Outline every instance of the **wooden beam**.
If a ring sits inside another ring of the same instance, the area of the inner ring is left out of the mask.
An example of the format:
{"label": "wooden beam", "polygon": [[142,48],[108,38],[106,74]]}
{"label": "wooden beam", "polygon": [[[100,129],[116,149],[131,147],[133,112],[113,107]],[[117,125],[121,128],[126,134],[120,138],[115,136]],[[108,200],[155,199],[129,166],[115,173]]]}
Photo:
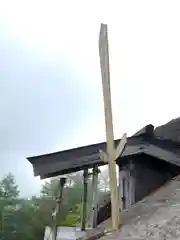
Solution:
{"label": "wooden beam", "polygon": [[62,201],[62,199],[63,191],[66,180],[66,178],[65,177],[61,177],[59,181],[58,189],[58,193],[56,197],[56,204],[54,213],[52,214],[53,220],[53,225],[52,230],[53,228],[52,234],[53,232],[53,238],[51,239],[56,240],[57,236],[58,222],[58,218],[60,213],[60,209]]}
{"label": "wooden beam", "polygon": [[86,169],[85,171],[84,169],[83,179],[84,191],[83,196],[82,211],[82,217],[81,230],[84,231],[85,231],[86,227],[87,211],[87,199],[88,183],[88,169]]}
{"label": "wooden beam", "polygon": [[108,158],[109,160],[107,153],[103,152],[105,151],[99,150],[100,155],[100,159],[106,163],[108,163]]}
{"label": "wooden beam", "polygon": [[114,141],[113,126],[113,121],[111,105],[111,100],[110,81],[109,60],[108,38],[108,34],[107,25],[105,24],[101,24],[99,40],[99,50],[100,60],[101,70],[102,82],[103,92],[104,104],[105,120],[106,128],[107,150],[108,157],[109,171],[110,182],[111,202],[111,206],[112,224],[112,228],[115,230],[119,228],[120,222],[119,203],[118,199],[117,180],[116,170],[115,153]]}
{"label": "wooden beam", "polygon": [[[115,160],[120,157],[123,152],[124,149],[127,142],[127,139],[126,134],[124,134],[117,147],[115,150]],[[109,159],[108,154],[101,150],[99,150],[100,154],[100,159],[105,162],[108,162]]]}
{"label": "wooden beam", "polygon": [[121,139],[115,151],[115,159],[119,158],[123,152],[124,149],[127,142],[127,139],[126,132]]}
{"label": "wooden beam", "polygon": [[94,228],[96,227],[97,219],[97,192],[98,182],[98,178],[99,170],[97,165],[96,164],[93,168],[92,176],[93,174],[92,183],[92,210],[91,208],[92,214],[92,227]]}

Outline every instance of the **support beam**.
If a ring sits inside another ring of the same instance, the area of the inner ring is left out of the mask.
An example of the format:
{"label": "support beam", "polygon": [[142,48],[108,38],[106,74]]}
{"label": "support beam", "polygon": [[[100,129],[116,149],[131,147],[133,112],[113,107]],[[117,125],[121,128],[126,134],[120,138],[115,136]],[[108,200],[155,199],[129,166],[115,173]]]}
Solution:
{"label": "support beam", "polygon": [[[122,154],[127,142],[127,138],[126,133],[125,133],[122,138],[118,144],[118,145],[115,150],[115,160],[119,158]],[[100,159],[105,162],[108,162],[109,158],[107,154],[108,153],[106,153],[101,150],[99,150],[100,154]]]}
{"label": "support beam", "polygon": [[121,139],[117,147],[116,146],[115,155],[115,159],[119,158],[123,152],[124,149],[127,142],[127,137],[126,132]]}
{"label": "support beam", "polygon": [[81,230],[84,231],[85,231],[86,227],[87,211],[87,199],[88,183],[88,169],[86,169],[85,171],[84,169],[83,179],[84,191],[83,196],[82,211],[82,217]]}
{"label": "support beam", "polygon": [[97,219],[97,194],[98,178],[98,174],[100,173],[100,169],[99,171],[98,166],[95,165],[93,168],[92,176],[93,174],[92,183],[92,227],[94,228],[96,227]]}
{"label": "support beam", "polygon": [[[120,211],[118,196],[117,183],[116,164],[115,160],[120,151],[116,154],[115,149],[114,143],[113,122],[111,103],[110,77],[109,64],[109,58],[108,39],[108,35],[107,24],[101,24],[99,39],[99,51],[100,59],[101,73],[102,79],[103,95],[104,103],[105,121],[106,129],[107,151],[107,158],[105,157],[107,159],[109,167],[110,186],[111,198],[111,208],[112,222],[112,226],[113,230],[117,230],[119,228],[120,224],[120,214],[119,209]],[[121,146],[117,149],[121,148]]]}
{"label": "support beam", "polygon": [[52,234],[53,232],[53,238],[51,239],[56,240],[57,236],[58,224],[58,218],[60,213],[60,209],[62,201],[63,191],[66,180],[66,179],[67,178],[63,177],[61,178],[60,178],[58,186],[58,193],[56,199],[56,204],[54,213],[52,215],[53,219],[53,223],[52,230],[53,228]]}

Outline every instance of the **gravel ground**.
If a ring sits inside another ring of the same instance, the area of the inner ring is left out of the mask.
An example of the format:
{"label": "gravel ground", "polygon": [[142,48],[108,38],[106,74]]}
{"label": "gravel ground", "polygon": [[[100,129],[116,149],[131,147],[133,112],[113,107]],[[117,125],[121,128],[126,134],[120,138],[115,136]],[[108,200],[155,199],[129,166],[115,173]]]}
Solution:
{"label": "gravel ground", "polygon": [[127,240],[174,240],[180,239],[180,175],[174,179],[140,202],[127,211],[122,213],[122,221],[123,223],[121,228],[119,231],[103,237],[102,236],[101,240],[114,240],[118,239]]}

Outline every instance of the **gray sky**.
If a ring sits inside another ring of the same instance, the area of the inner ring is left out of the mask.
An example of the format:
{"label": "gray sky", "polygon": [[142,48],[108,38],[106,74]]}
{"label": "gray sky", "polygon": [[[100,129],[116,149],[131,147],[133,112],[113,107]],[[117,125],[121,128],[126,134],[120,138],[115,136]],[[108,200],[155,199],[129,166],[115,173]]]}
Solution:
{"label": "gray sky", "polygon": [[147,1],[142,0],[102,1],[67,1],[25,0],[7,1],[0,0],[0,115],[1,119],[0,128],[0,157],[1,161],[0,176],[10,171],[16,175],[22,194],[26,195],[36,193],[40,185],[40,180],[34,178],[31,166],[24,157],[89,144],[105,140],[105,136],[101,82],[99,63],[98,40],[100,22],[107,23],[109,28],[109,37],[113,112],[115,137],[120,137],[125,132],[131,134],[148,123],[156,125],[162,124],[171,119],[180,115],[178,104],[180,100],[179,90],[180,68],[180,34],[179,30],[180,20],[180,1],[155,0]]}

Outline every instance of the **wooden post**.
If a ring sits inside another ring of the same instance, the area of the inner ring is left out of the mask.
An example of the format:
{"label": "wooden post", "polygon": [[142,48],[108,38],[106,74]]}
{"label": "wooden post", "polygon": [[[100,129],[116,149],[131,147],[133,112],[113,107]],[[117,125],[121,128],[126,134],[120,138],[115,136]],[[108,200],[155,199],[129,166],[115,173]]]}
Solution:
{"label": "wooden post", "polygon": [[[105,24],[101,24],[100,34],[99,39],[99,49],[100,61],[101,69],[102,83],[103,89],[104,107],[105,117],[106,131],[107,147],[107,151],[106,158],[108,162],[109,166],[110,187],[111,197],[111,206],[112,226],[113,230],[115,230],[119,228],[120,224],[120,211],[118,197],[117,182],[116,167],[116,163],[115,161],[117,157],[121,154],[124,148],[125,144],[123,146],[122,142],[120,142],[116,152],[114,145],[113,122],[112,112],[111,105],[111,100],[110,81],[109,60],[108,37],[107,25]],[[126,140],[126,134],[124,139]]]}
{"label": "wooden post", "polygon": [[85,231],[86,227],[87,211],[87,199],[88,183],[88,169],[86,169],[85,171],[84,169],[83,179],[84,191],[83,198],[82,213],[82,221],[81,230],[84,231]]}
{"label": "wooden post", "polygon": [[93,168],[93,173],[92,171],[93,176],[92,181],[92,227],[94,228],[96,227],[97,217],[97,207],[96,209],[97,201],[97,193],[98,177],[99,171],[98,166],[95,165]]}
{"label": "wooden post", "polygon": [[60,209],[62,201],[62,199],[63,191],[66,180],[66,178],[62,177],[64,178],[60,178],[59,182],[58,193],[56,199],[56,205],[55,210],[53,214],[53,229],[52,234],[53,232],[53,238],[51,239],[56,240],[57,236],[58,224],[58,217],[60,213]]}

